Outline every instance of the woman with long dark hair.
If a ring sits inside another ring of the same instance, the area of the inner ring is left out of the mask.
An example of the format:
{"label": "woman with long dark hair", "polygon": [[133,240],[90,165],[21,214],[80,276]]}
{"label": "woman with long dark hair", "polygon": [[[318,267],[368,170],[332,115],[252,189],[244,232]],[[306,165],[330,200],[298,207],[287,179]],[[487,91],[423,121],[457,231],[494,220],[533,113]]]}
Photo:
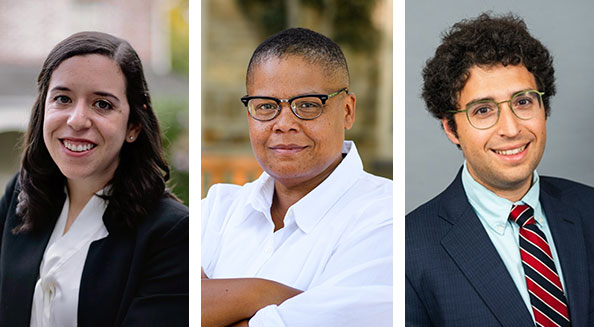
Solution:
{"label": "woman with long dark hair", "polygon": [[73,35],[59,43],[49,54],[38,77],[38,92],[25,137],[21,169],[7,187],[0,204],[0,326],[180,326],[188,324],[188,210],[166,188],[170,170],[163,156],[159,125],[153,110],[140,59],[128,42],[107,34],[96,32],[82,32]]}

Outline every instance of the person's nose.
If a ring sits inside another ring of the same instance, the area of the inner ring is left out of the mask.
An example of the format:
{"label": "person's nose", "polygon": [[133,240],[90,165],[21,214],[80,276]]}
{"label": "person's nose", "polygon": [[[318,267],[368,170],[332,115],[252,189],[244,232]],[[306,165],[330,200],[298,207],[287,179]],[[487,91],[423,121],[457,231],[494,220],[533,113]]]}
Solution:
{"label": "person's nose", "polygon": [[68,126],[75,130],[81,130],[89,128],[93,125],[89,116],[89,110],[90,110],[84,101],[78,101],[74,107],[72,107],[70,114],[67,121]]}
{"label": "person's nose", "polygon": [[299,131],[299,125],[300,119],[293,113],[289,103],[285,102],[281,102],[281,110],[277,117],[274,120],[274,131],[279,132]]}
{"label": "person's nose", "polygon": [[521,122],[519,118],[513,113],[510,102],[508,101],[499,104],[500,109],[500,113],[499,120],[496,126],[499,134],[506,137],[515,137],[520,133],[521,129]]}

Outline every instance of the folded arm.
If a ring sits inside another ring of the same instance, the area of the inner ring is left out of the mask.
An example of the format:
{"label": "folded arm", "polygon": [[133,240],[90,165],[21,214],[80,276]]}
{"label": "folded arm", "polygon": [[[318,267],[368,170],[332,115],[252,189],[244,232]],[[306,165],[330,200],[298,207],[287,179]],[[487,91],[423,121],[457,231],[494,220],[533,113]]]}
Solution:
{"label": "folded arm", "polygon": [[202,326],[210,327],[225,326],[250,318],[260,309],[271,304],[278,305],[290,298],[301,293],[302,291],[271,280],[256,278],[214,279],[203,278],[201,282],[202,290],[202,297],[201,316]]}
{"label": "folded arm", "polygon": [[317,276],[308,289],[302,293],[284,301],[281,305],[269,305],[259,310],[249,321],[249,327],[320,326],[331,327],[380,326],[392,326],[392,244],[391,240],[392,232],[391,221],[382,226],[371,226],[366,230],[359,231],[347,239],[335,250],[333,255],[326,264],[323,272]]}

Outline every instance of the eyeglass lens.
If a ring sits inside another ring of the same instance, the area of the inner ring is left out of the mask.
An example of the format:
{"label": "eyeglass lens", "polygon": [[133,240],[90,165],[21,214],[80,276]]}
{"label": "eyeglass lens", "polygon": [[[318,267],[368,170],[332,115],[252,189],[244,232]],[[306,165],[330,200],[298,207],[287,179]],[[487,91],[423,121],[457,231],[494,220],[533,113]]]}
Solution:
{"label": "eyeglass lens", "polygon": [[514,95],[510,100],[497,103],[492,100],[477,101],[468,105],[466,113],[470,123],[477,128],[488,128],[496,124],[498,118],[501,105],[506,102],[509,102],[513,113],[519,118],[524,120],[532,118],[537,115],[542,105],[541,102],[541,96],[535,91],[528,91],[520,93]]}
{"label": "eyeglass lens", "polygon": [[[317,117],[321,114],[323,107],[322,99],[315,97],[304,97],[302,98],[297,98],[292,100],[291,104],[290,104],[294,112],[299,118],[308,119],[312,119]],[[280,105],[275,100],[255,98],[250,100],[248,103],[248,109],[253,117],[259,120],[269,120],[274,118],[280,111]]]}

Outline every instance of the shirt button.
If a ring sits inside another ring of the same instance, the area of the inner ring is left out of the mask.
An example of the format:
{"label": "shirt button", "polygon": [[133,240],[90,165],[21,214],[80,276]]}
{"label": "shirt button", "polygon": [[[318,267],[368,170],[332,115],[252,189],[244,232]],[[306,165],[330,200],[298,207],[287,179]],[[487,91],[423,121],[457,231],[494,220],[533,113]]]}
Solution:
{"label": "shirt button", "polygon": [[504,231],[504,226],[500,224],[498,225],[497,226],[497,230],[500,234],[501,233]]}

